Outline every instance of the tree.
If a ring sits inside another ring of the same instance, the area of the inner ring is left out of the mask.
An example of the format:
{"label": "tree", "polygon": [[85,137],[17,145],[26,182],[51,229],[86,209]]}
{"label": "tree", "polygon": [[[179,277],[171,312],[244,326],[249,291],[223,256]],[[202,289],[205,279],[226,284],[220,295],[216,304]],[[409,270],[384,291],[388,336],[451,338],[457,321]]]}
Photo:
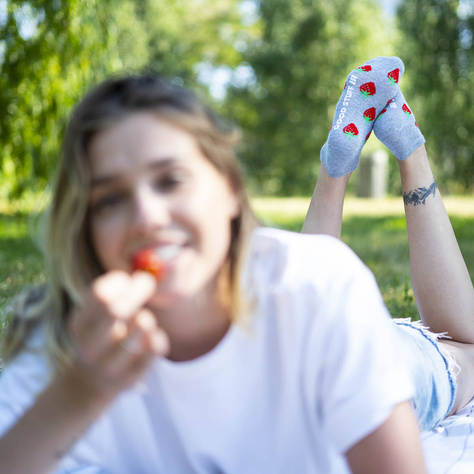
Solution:
{"label": "tree", "polygon": [[246,138],[242,153],[248,172],[256,185],[266,193],[295,194],[309,194],[314,186],[314,177],[319,167],[319,152],[327,137],[337,101],[342,90],[347,73],[375,55],[391,55],[389,26],[384,24],[378,4],[372,1],[334,0],[330,2],[314,0],[262,0],[258,3],[260,35],[249,42],[244,58],[251,66],[255,74],[255,82],[245,87],[234,87],[230,89],[229,109],[242,125]]}
{"label": "tree", "polygon": [[[237,0],[21,0],[3,0],[6,10],[4,18],[0,18],[0,108],[2,112],[0,134],[0,180],[0,195],[18,196],[26,189],[43,186],[50,177],[59,153],[59,140],[69,111],[89,87],[114,72],[121,71],[131,72],[145,70],[167,74],[176,82],[194,86],[201,78],[199,65],[212,68],[224,64],[232,67],[240,62],[239,55],[233,44],[241,26]],[[200,92],[207,91],[205,83]]]}
{"label": "tree", "polygon": [[114,28],[109,28],[109,13],[112,9],[110,3],[93,0],[56,0],[6,1],[6,15],[1,26],[0,35],[4,56],[0,66],[0,108],[2,112],[0,136],[0,168],[2,172],[3,192],[18,195],[27,187],[43,186],[58,156],[58,138],[61,134],[65,118],[72,104],[83,94],[87,87],[121,65],[117,47],[117,37]]}
{"label": "tree", "polygon": [[399,46],[406,66],[406,74],[408,81],[407,100],[411,103],[419,125],[426,138],[431,158],[437,169],[438,181],[449,191],[461,192],[472,188],[474,180],[474,136],[470,132],[474,127],[474,9],[470,2],[455,0],[406,0],[398,9],[398,23],[403,39]]}

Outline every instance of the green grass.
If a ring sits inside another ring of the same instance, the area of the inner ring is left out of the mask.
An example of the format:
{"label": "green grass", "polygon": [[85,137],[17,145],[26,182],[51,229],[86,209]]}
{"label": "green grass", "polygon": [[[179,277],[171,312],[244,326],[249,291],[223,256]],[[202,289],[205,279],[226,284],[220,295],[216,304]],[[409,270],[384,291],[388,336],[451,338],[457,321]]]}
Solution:
{"label": "green grass", "polygon": [[[21,212],[15,212],[10,214],[4,213],[0,213],[0,317],[8,313],[8,304],[12,297],[28,286],[39,282],[44,281],[44,274],[42,270],[42,262],[39,250],[30,236],[32,223],[32,215]],[[3,317],[1,318],[2,326],[5,322]]]}
{"label": "green grass", "polygon": [[[342,238],[373,271],[392,316],[418,318],[410,281],[408,248],[403,207],[399,199],[378,200],[349,198],[346,202]],[[39,252],[31,237],[35,214],[31,207],[0,207],[0,317],[8,313],[8,301],[27,286],[44,280],[41,257]],[[300,231],[310,198],[268,199],[254,199],[256,212],[265,224],[295,231]],[[474,277],[474,198],[450,198],[445,200],[452,223],[472,278]]]}
{"label": "green grass", "polygon": [[[408,317],[419,319],[411,284],[408,245],[402,200],[390,198],[382,200],[346,198],[342,232],[342,238],[368,266],[373,271],[389,311],[395,317]],[[256,199],[254,203],[257,214],[265,224],[300,232],[310,199],[273,199]],[[445,202],[456,235],[472,279],[474,280],[474,198],[446,198]]]}

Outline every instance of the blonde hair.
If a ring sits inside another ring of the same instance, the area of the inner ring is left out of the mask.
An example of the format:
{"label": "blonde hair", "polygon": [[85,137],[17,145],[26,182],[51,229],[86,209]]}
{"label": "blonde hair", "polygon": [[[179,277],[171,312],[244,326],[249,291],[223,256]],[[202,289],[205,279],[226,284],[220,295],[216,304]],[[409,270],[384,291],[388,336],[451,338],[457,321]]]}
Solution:
{"label": "blonde hair", "polygon": [[87,150],[91,137],[133,113],[145,111],[155,113],[194,136],[205,156],[228,181],[239,199],[241,212],[231,223],[231,239],[228,257],[221,271],[220,278],[223,301],[227,304],[232,320],[238,323],[244,312],[246,300],[241,293],[239,275],[245,256],[245,249],[251,231],[255,225],[255,219],[250,206],[238,160],[233,152],[237,134],[224,132],[218,118],[188,90],[172,86],[161,78],[153,76],[126,76],[109,79],[87,94],[75,109],[68,124],[63,142],[62,158],[55,181],[52,199],[46,218],[44,249],[46,269],[49,276],[48,284],[25,293],[17,302],[14,316],[6,332],[3,345],[3,355],[6,360],[10,359],[22,349],[31,330],[39,321],[43,321],[49,355],[56,366],[65,366],[72,360],[73,352],[67,329],[67,318],[72,308],[81,303],[81,296],[95,278],[103,272],[90,241],[88,206],[89,184],[89,165],[87,157]]}

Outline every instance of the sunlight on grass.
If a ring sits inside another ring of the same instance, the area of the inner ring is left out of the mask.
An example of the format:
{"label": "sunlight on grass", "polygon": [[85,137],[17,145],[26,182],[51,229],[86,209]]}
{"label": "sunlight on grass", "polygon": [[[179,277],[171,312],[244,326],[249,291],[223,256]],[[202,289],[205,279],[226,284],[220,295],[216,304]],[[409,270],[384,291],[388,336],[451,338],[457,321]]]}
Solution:
{"label": "sunlight on grass", "polygon": [[[403,201],[399,198],[371,199],[362,199],[347,197],[345,203],[343,218],[342,240],[351,247],[373,272],[390,313],[396,317],[408,317],[419,319],[412,288],[409,267],[409,255]],[[300,231],[309,205],[310,198],[259,198],[252,201],[256,213],[264,225],[278,227],[294,231]],[[460,246],[472,278],[474,279],[474,197],[447,197],[444,201]]]}
{"label": "sunlight on grass", "polygon": [[[398,197],[376,198],[357,198],[349,196],[345,199],[344,210],[344,217],[353,215],[370,216],[387,216],[404,215],[404,211],[403,200]],[[283,218],[283,215],[287,216],[291,216],[295,219],[304,218],[308,209],[310,198],[297,197],[299,198],[252,198],[252,204],[257,215],[273,216],[277,220]],[[474,217],[474,197],[455,197],[449,196],[443,198],[449,216],[470,217]]]}
{"label": "sunlight on grass", "polygon": [[[374,273],[388,308],[392,315],[399,317],[408,317],[417,318],[417,312],[412,290],[409,269],[409,256],[403,205],[401,198],[373,199],[361,199],[347,197],[345,204],[342,240],[349,245]],[[0,316],[5,315],[8,301],[25,287],[45,280],[40,252],[32,237],[37,235],[37,214],[44,206],[48,196],[46,192],[40,196],[30,197],[23,202],[15,203],[0,202]],[[254,198],[252,202],[257,215],[264,225],[278,227],[299,232],[303,223],[309,203],[310,198]],[[474,275],[474,198],[457,198],[447,197],[445,201],[458,242],[473,279]]]}

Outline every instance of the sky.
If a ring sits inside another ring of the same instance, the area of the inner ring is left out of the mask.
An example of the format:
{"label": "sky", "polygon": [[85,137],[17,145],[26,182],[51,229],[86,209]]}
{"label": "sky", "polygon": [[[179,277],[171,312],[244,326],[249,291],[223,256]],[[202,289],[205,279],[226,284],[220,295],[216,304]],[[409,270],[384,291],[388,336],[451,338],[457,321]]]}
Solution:
{"label": "sky", "polygon": [[396,12],[396,8],[400,0],[380,0],[382,7],[389,17],[395,16]]}

